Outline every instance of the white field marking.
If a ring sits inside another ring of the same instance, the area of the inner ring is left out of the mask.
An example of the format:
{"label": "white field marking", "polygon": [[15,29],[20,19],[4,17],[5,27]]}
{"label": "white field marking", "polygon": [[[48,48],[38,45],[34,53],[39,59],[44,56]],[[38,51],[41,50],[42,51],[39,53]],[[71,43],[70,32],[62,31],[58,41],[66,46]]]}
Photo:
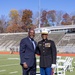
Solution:
{"label": "white field marking", "polygon": [[37,59],[36,62],[39,62],[41,60]]}
{"label": "white field marking", "polygon": [[40,71],[35,72],[38,73],[40,73]]}
{"label": "white field marking", "polygon": [[21,58],[8,58],[8,60],[15,60],[13,59],[19,60]]}
{"label": "white field marking", "polygon": [[3,72],[7,70],[5,70],[0,70],[0,72]]}
{"label": "white field marking", "polygon": [[20,64],[10,64],[6,65],[0,65],[0,67],[11,66],[18,65]]}
{"label": "white field marking", "polygon": [[19,73],[17,72],[19,71],[15,71],[13,72],[8,73],[10,74]]}
{"label": "white field marking", "polygon": [[38,68],[40,68],[38,64],[37,67]]}

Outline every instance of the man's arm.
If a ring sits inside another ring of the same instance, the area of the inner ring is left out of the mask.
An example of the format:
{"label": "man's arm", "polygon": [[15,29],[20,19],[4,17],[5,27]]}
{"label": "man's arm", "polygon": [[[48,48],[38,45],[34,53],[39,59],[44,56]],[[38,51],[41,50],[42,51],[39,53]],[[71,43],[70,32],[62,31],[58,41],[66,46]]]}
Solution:
{"label": "man's arm", "polygon": [[20,58],[21,62],[20,60],[21,66],[22,64],[24,68],[28,68],[28,66],[24,57],[26,48],[25,40],[23,38],[20,43]]}
{"label": "man's arm", "polygon": [[56,62],[57,52],[56,47],[54,41],[52,41],[52,57],[53,61],[52,62],[52,66],[50,67],[55,68],[56,66]]}
{"label": "man's arm", "polygon": [[39,45],[37,43],[35,54],[40,55]]}
{"label": "man's arm", "polygon": [[20,63],[23,64],[25,62],[24,57],[25,53],[25,49],[26,47],[24,39],[22,39],[20,43],[20,61],[21,59]]}
{"label": "man's arm", "polygon": [[54,41],[52,41],[52,52],[53,64],[56,64],[56,60],[57,52],[56,47]]}

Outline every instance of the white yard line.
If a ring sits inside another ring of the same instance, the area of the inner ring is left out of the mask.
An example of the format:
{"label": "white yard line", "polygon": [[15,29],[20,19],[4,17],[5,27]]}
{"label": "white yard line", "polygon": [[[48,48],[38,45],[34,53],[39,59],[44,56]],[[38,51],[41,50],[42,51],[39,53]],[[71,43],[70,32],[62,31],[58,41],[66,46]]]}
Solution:
{"label": "white yard line", "polygon": [[20,60],[20,58],[0,58],[0,60]]}
{"label": "white yard line", "polygon": [[8,60],[19,60],[21,58],[8,58]]}
{"label": "white yard line", "polygon": [[3,72],[7,70],[5,70],[0,70],[0,72]]}
{"label": "white yard line", "polygon": [[6,65],[0,65],[0,67],[11,66],[18,65],[20,64],[10,64]]}
{"label": "white yard line", "polygon": [[13,72],[8,73],[10,74],[19,73],[17,72],[19,71],[15,71]]}

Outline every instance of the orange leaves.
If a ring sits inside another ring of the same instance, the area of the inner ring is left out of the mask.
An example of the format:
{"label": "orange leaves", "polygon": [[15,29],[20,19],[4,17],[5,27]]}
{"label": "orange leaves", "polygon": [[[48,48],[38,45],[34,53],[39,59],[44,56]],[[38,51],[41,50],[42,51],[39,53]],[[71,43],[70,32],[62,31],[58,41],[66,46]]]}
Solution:
{"label": "orange leaves", "polygon": [[6,31],[6,32],[10,32],[10,33],[14,32],[14,33],[18,32],[22,32],[24,30],[20,29],[22,28],[20,27],[16,24],[12,24],[14,25],[8,26],[8,27]]}
{"label": "orange leaves", "polygon": [[27,10],[23,10],[22,21],[25,25],[28,25],[32,23],[32,11],[30,10],[25,9]]}

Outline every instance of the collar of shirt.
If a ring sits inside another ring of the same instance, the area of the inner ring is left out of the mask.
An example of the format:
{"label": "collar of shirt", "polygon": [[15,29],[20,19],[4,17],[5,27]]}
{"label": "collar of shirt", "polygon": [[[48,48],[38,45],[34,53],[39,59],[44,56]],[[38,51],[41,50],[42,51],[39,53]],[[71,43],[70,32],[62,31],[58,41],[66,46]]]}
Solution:
{"label": "collar of shirt", "polygon": [[34,39],[29,38],[29,39],[32,43],[34,47],[34,50],[36,48],[35,44]]}
{"label": "collar of shirt", "polygon": [[34,41],[34,39],[29,37],[28,37],[30,41]]}
{"label": "collar of shirt", "polygon": [[41,41],[47,41],[49,39],[44,39]]}

